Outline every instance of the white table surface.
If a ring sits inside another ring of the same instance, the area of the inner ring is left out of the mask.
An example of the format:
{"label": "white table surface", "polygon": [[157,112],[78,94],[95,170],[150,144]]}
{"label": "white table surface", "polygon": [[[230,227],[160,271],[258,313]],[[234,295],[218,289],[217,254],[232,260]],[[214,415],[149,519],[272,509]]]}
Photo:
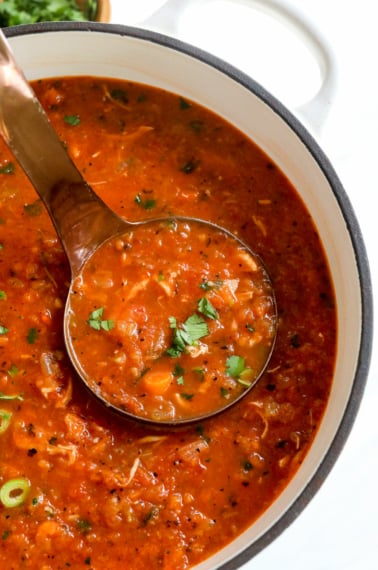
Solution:
{"label": "white table surface", "polygon": [[[373,201],[378,190],[378,31],[378,0],[291,0],[291,5],[296,6],[315,24],[332,47],[338,70],[338,87],[322,132],[314,133],[320,145],[329,157],[349,196],[360,224],[370,262],[374,294],[378,293],[378,276],[377,217]],[[305,570],[378,570],[378,365],[377,350],[373,350],[369,377],[361,407],[350,436],[335,466],[321,488],[304,511],[288,529],[263,551],[243,566],[243,570]],[[191,0],[169,0],[165,18],[161,19],[153,10],[165,3],[161,0],[112,0],[112,22],[149,28],[173,35],[212,52],[247,72],[279,98],[294,112],[304,89],[312,84],[312,76],[304,79],[303,71],[297,72],[293,48],[287,40],[287,53],[278,69],[273,67],[276,55],[284,50],[282,43],[277,50],[277,39],[256,54],[255,45],[251,44],[248,59],[244,47],[251,36],[256,40],[257,30],[245,35],[246,23],[241,11],[248,4],[248,0],[235,0],[235,17],[230,26],[222,18],[222,11],[218,10],[211,16],[210,3],[198,11],[198,0],[190,7]],[[176,9],[182,10],[184,4],[189,6],[184,21],[183,16],[177,26]],[[223,3],[224,13],[230,22],[229,4]],[[222,25],[227,31],[227,41],[222,40]],[[258,65],[265,56],[265,67]],[[269,29],[264,32],[269,38]]]}

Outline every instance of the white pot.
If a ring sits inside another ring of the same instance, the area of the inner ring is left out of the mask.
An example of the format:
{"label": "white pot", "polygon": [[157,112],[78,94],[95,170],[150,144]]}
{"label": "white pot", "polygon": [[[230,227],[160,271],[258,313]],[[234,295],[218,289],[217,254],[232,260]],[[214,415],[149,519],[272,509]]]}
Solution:
{"label": "white pot", "polygon": [[256,522],[230,544],[207,560],[197,566],[197,570],[239,567],[268,544],[293,521],[316,492],[336,460],[349,433],[361,400],[369,366],[372,338],[372,297],[368,263],[359,227],[349,201],[331,165],[313,138],[288,110],[250,78],[216,58],[176,40],[149,31],[106,24],[49,24],[7,29],[15,55],[29,79],[73,75],[88,75],[115,77],[153,85],[178,93],[211,109],[232,123],[257,143],[282,170],[293,184],[311,213],[327,255],[335,288],[338,310],[338,336],[337,359],[334,380],[327,409],[313,444],[298,472],[280,496]]}

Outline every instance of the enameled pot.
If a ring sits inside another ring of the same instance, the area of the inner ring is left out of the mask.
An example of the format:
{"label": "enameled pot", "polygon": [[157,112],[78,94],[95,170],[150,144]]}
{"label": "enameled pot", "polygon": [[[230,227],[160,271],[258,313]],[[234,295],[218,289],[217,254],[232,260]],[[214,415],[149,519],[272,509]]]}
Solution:
{"label": "enameled pot", "polygon": [[327,409],[313,444],[303,463],[292,480],[279,497],[257,521],[226,547],[198,566],[196,570],[220,568],[234,569],[239,567],[265,547],[293,521],[316,493],[338,457],[349,433],[358,410],[368,372],[372,341],[372,297],[368,262],[359,226],[345,191],[327,158],[309,133],[286,108],[253,80],[222,61],[188,45],[162,35],[140,29],[97,23],[48,23],[7,29],[16,56],[29,79],[73,75],[91,75],[123,78],[160,87],[178,93],[211,109],[228,120],[256,142],[282,170],[294,185],[312,215],[327,255],[334,284],[338,308],[338,342],[335,375]]}

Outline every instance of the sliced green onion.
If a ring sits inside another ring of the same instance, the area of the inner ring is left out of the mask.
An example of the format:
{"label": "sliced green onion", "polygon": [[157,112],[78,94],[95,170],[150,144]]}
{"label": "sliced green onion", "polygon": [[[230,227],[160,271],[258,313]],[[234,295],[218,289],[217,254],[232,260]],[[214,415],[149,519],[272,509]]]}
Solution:
{"label": "sliced green onion", "polygon": [[2,409],[0,409],[0,434],[4,433],[8,428],[10,424],[12,413]]}
{"label": "sliced green onion", "polygon": [[29,493],[30,489],[30,481],[25,478],[15,478],[17,479],[12,479],[2,485],[0,489],[0,500],[3,505],[8,508],[11,508],[19,506],[25,501]]}

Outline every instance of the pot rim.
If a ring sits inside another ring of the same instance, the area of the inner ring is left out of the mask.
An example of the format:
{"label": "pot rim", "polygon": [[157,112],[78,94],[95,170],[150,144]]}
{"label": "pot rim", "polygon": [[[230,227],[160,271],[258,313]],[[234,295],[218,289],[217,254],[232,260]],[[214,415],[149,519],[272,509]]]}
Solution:
{"label": "pot rim", "polygon": [[361,230],[349,198],[330,161],[313,137],[297,118],[275,97],[251,77],[218,57],[203,50],[180,40],[160,33],[140,28],[117,24],[90,22],[45,22],[4,28],[4,33],[8,38],[49,32],[84,31],[92,33],[98,32],[126,36],[160,45],[175,50],[198,60],[219,71],[244,87],[262,101],[276,114],[280,117],[301,141],[322,171],[338,204],[349,234],[355,258],[360,287],[361,307],[361,330],[358,356],[353,384],[347,404],[335,435],[315,472],[297,498],[271,527],[235,557],[218,566],[218,570],[231,570],[239,568],[266,547],[276,538],[297,518],[317,492],[333,467],[341,452],[351,431],[361,403],[368,377],[373,343],[373,298],[369,262]]}

